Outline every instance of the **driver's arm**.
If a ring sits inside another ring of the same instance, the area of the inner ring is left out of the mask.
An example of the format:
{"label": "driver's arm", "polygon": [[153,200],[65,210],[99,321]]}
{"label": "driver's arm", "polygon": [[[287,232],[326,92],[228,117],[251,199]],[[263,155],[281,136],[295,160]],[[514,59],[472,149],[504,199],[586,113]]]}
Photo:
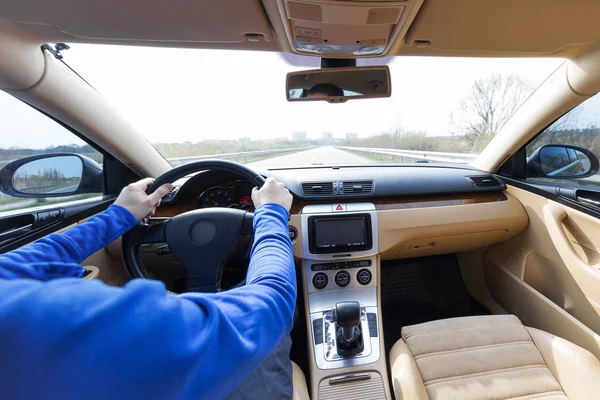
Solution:
{"label": "driver's arm", "polygon": [[88,282],[70,278],[42,282],[30,279],[0,280],[0,341],[2,348],[0,366],[3,391],[7,398],[102,398],[152,398],[215,399],[222,398],[240,384],[262,361],[291,327],[296,295],[295,273],[291,244],[288,234],[287,220],[291,197],[287,191],[272,180],[268,180],[264,187],[253,195],[257,208],[254,219],[256,234],[248,276],[248,286],[217,294],[188,294],[169,297],[162,282],[135,279],[122,288],[109,287],[96,280]]}
{"label": "driver's arm", "polygon": [[0,256],[0,278],[5,279],[30,278],[40,280],[48,280],[63,277],[81,277],[85,269],[78,266],[83,260],[115,240],[137,224],[138,219],[145,217],[142,213],[152,210],[160,203],[160,199],[171,190],[171,185],[163,185],[152,194],[146,197],[145,192],[147,186],[154,180],[147,178],[126,187],[116,201],[104,213],[94,216],[84,223],[76,226],[60,234],[51,234],[31,244],[7,253]]}

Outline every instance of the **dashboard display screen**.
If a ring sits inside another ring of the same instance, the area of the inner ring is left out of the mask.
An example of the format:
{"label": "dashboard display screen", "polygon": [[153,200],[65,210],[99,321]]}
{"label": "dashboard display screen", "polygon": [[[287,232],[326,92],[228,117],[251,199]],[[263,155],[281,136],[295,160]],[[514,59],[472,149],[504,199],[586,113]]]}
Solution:
{"label": "dashboard display screen", "polygon": [[311,252],[316,254],[321,253],[334,253],[348,251],[356,251],[367,250],[371,248],[371,238],[370,215],[359,215],[332,217],[313,217],[309,218],[309,224],[310,230],[309,243]]}

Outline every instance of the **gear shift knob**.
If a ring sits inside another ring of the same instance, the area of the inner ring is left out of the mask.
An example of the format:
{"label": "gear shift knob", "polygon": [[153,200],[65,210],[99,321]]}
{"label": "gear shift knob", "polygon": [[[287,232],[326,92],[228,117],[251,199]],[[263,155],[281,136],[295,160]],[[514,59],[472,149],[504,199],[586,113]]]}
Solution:
{"label": "gear shift knob", "polygon": [[360,303],[355,301],[348,301],[344,302],[340,302],[336,304],[334,318],[337,325],[342,328],[343,338],[347,341],[352,341],[355,337],[355,327],[359,326],[361,322],[361,314]]}

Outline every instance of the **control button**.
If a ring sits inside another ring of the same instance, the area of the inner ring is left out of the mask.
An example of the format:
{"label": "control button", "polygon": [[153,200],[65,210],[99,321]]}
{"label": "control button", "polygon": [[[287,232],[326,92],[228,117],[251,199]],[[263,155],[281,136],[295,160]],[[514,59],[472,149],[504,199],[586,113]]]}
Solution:
{"label": "control button", "polygon": [[362,40],[360,44],[366,46],[378,46],[383,45],[386,43],[386,39],[370,39],[366,40]]}
{"label": "control button", "polygon": [[315,340],[315,344],[322,344],[323,342],[323,335],[321,334],[317,334],[319,335],[315,335],[314,340]]}
{"label": "control button", "polygon": [[358,271],[357,275],[357,279],[360,284],[365,285],[369,284],[372,278],[372,276],[371,272],[367,269],[362,269]]}
{"label": "control button", "polygon": [[337,204],[333,205],[333,211],[336,212],[345,212],[347,208],[345,203],[340,203],[342,204]]}
{"label": "control button", "polygon": [[319,344],[323,343],[323,323],[322,319],[315,319],[317,320],[313,320],[313,327],[315,344]]}
{"label": "control button", "polygon": [[371,329],[370,327],[369,332],[370,337],[377,337],[378,335],[377,329]]}
{"label": "control button", "polygon": [[367,320],[370,321],[376,321],[377,317],[376,319],[376,314],[374,313],[367,313]]}
{"label": "control button", "polygon": [[[326,287],[328,283],[328,279],[326,274],[325,274],[321,272],[314,275],[314,276],[312,280],[313,284],[316,289],[322,289]],[[337,275],[336,278],[337,280]]]}
{"label": "control button", "polygon": [[296,27],[296,34],[302,36],[306,36],[310,37],[319,38],[321,37],[321,31],[317,29],[308,28],[302,27]]}
{"label": "control button", "polygon": [[49,211],[49,219],[52,223],[53,222],[57,220],[60,219],[60,212],[59,210]]}
{"label": "control button", "polygon": [[325,269],[326,269],[324,264],[315,264],[311,265],[311,270],[314,271],[321,271]]}
{"label": "control button", "polygon": [[50,221],[50,213],[48,212],[41,212],[37,213],[38,226],[42,226],[48,224]]}
{"label": "control button", "polygon": [[316,38],[304,36],[296,36],[296,40],[300,42],[313,43],[323,43],[323,40],[320,38]]}
{"label": "control button", "polygon": [[161,256],[164,255],[169,254],[172,252],[169,246],[168,245],[164,245],[164,246],[157,247],[155,251],[157,256]]}
{"label": "control button", "polygon": [[335,281],[338,286],[343,287],[347,286],[349,283],[351,278],[350,274],[347,271],[343,270],[336,273],[335,277]]}
{"label": "control button", "polygon": [[296,240],[298,235],[297,229],[293,226],[289,226],[289,236],[292,243],[295,243]]}

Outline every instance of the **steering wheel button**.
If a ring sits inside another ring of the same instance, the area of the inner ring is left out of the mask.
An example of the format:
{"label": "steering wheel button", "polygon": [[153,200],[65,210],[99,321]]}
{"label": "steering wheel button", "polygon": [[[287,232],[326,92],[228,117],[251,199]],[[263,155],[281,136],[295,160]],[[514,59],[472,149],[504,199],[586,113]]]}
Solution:
{"label": "steering wheel button", "polygon": [[314,275],[314,276],[312,280],[313,284],[316,289],[322,289],[326,287],[328,283],[328,279],[326,274],[325,274],[321,272]]}
{"label": "steering wheel button", "polygon": [[156,251],[156,255],[160,256],[162,255],[169,254],[172,252],[167,244],[163,246],[157,247],[155,251]]}

